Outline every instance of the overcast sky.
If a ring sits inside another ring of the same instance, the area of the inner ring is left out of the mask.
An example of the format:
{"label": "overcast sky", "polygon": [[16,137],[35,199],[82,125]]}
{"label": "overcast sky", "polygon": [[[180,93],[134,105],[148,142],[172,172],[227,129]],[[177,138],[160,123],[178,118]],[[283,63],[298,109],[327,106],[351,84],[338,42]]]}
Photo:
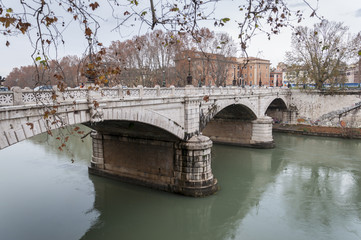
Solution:
{"label": "overcast sky", "polygon": [[[314,7],[318,7],[318,14],[329,20],[336,21],[340,21],[350,28],[350,33],[356,33],[361,31],[361,0],[320,0],[317,4],[317,0],[307,0]],[[26,36],[22,36],[7,39],[1,36],[0,41],[0,76],[5,76],[9,74],[13,68],[33,64],[30,56],[33,50]],[[284,61],[285,52],[290,50],[291,30],[285,28],[282,33],[269,39],[264,35],[259,35],[252,39],[249,50],[249,56],[259,57],[270,60],[272,65],[276,66],[278,62]],[[58,52],[60,56],[71,55],[76,55],[81,56],[87,44],[79,27],[73,26],[65,31],[65,46],[60,46]],[[238,33],[237,26],[234,21],[239,13],[236,8],[242,0],[221,0],[216,9],[216,13],[220,15],[229,17],[232,21],[223,28],[212,28],[212,25],[207,26],[212,30],[217,31],[228,32],[236,42]],[[107,24],[103,24],[104,29],[99,34],[101,43],[102,41],[106,47],[114,40],[124,40],[132,35],[137,34],[138,30],[123,28],[120,34],[116,32],[110,32],[115,23],[114,20],[108,20]],[[294,9],[306,9],[305,16],[309,16],[311,14],[310,10],[306,8],[302,0],[286,0],[290,7]],[[307,19],[300,24],[303,25],[312,26],[316,21],[316,19]],[[10,41],[10,47],[5,47],[6,39]],[[3,0],[11,3],[14,0]],[[103,0],[98,0],[101,6]]]}

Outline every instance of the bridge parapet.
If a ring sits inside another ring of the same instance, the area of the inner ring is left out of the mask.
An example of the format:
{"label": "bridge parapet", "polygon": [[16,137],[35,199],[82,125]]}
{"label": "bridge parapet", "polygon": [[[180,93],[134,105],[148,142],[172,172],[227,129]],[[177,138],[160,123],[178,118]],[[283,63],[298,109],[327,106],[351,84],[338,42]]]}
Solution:
{"label": "bridge parapet", "polygon": [[41,103],[50,104],[55,102],[62,103],[71,102],[77,100],[88,100],[89,92],[93,91],[100,93],[100,99],[133,99],[175,97],[182,97],[187,95],[198,96],[202,96],[206,95],[210,96],[231,95],[256,95],[282,93],[288,90],[286,89],[249,88],[231,87],[199,87],[176,88],[172,86],[169,88],[161,88],[157,86],[154,88],[143,88],[141,85],[136,88],[124,88],[120,87],[112,88],[87,89],[79,88],[69,88],[62,92],[58,91],[56,88],[52,90],[42,90],[36,91],[29,89],[12,88],[12,91],[8,91],[0,92],[0,107],[5,106],[9,106],[33,104]]}

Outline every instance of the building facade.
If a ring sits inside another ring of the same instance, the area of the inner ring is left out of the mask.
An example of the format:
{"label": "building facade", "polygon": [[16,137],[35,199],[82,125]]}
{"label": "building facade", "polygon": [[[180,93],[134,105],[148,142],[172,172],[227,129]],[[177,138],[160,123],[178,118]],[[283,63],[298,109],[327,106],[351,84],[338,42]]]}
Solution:
{"label": "building facade", "polygon": [[347,80],[345,81],[348,83],[361,83],[361,57],[360,60],[356,63],[348,66],[345,72]]}
{"label": "building facade", "polygon": [[231,86],[235,85],[242,86],[247,86],[262,85],[270,86],[270,61],[268,60],[252,57],[246,58],[226,57],[220,54],[215,54],[193,51],[183,51],[177,55],[175,62],[175,66],[177,74],[177,78],[184,79],[185,83],[188,74],[192,76],[192,84],[200,86]]}
{"label": "building facade", "polygon": [[279,87],[283,86],[283,73],[282,71],[274,70],[276,71],[271,71],[270,74],[270,84],[269,86],[275,87]]}

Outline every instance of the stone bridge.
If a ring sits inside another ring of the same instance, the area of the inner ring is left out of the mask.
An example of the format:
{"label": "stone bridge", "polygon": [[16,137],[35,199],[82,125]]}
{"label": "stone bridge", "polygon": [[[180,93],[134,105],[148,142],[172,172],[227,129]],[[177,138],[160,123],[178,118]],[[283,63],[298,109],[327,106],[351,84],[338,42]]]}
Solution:
{"label": "stone bridge", "polygon": [[182,194],[194,196],[201,196],[213,193],[217,188],[217,182],[212,173],[211,164],[211,155],[212,141],[221,143],[263,148],[270,148],[274,146],[272,134],[272,118],[295,123],[295,113],[290,105],[291,90],[280,88],[275,89],[226,87],[208,87],[196,88],[190,85],[183,88],[159,88],[145,88],[139,86],[135,88],[68,89],[61,92],[56,89],[51,90],[37,91],[14,87],[12,91],[0,92],[0,149],[4,148],[38,134],[64,126],[78,124],[84,124],[95,130],[91,133],[93,153],[89,170],[92,173]]}

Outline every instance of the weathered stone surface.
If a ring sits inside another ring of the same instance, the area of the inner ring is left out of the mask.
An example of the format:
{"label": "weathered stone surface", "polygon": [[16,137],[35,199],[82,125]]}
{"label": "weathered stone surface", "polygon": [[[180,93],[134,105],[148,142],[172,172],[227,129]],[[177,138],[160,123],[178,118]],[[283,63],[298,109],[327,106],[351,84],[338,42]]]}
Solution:
{"label": "weathered stone surface", "polygon": [[[56,98],[59,103],[56,107],[57,119],[66,125],[83,123],[99,131],[93,134],[93,154],[89,171],[94,173],[154,187],[165,190],[195,196],[201,196],[213,193],[217,188],[217,183],[211,171],[211,154],[212,142],[207,136],[216,142],[245,146],[266,148],[274,146],[272,134],[272,118],[293,124],[302,120],[307,123],[333,126],[342,124],[346,126],[361,127],[360,94],[354,92],[332,95],[315,92],[311,93],[286,89],[244,88],[197,88],[189,86],[185,88],[144,88],[140,86],[134,89],[112,88],[104,88],[97,91],[85,89],[69,89]],[[14,91],[0,92],[0,149],[4,148],[38,134],[61,126],[61,124],[52,124],[53,118],[44,119],[44,112],[53,108],[52,91],[37,92],[15,88]]]}

